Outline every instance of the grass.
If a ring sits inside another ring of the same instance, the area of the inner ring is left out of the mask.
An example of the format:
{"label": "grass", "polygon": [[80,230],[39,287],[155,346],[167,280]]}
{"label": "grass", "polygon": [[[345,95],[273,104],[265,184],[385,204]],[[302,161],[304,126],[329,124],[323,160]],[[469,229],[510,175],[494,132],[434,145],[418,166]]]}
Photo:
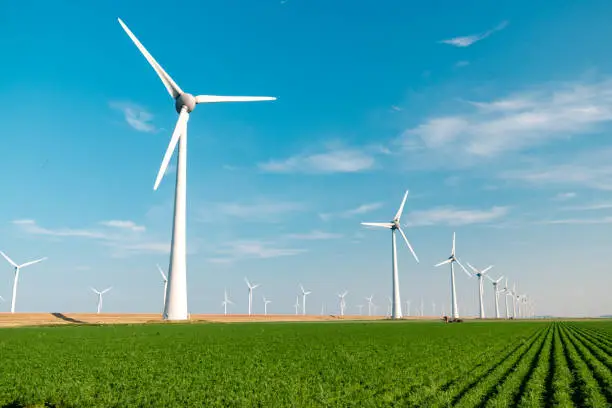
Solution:
{"label": "grass", "polygon": [[557,322],[516,321],[512,322],[472,322],[448,325],[436,322],[270,323],[76,326],[0,329],[0,407],[78,407],[125,407],[129,406],[164,407],[272,407],[501,406],[612,406],[612,396],[612,321]]}

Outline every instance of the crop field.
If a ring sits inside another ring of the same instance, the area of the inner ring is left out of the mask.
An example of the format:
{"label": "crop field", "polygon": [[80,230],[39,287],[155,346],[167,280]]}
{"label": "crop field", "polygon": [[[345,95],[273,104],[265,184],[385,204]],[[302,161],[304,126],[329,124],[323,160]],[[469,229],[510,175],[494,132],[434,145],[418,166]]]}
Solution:
{"label": "crop field", "polygon": [[144,406],[175,407],[383,407],[387,406],[444,407],[516,406],[521,407],[612,407],[612,321],[555,321],[468,322],[461,324],[416,321],[277,323],[236,323],[73,326],[10,328],[0,329],[0,407],[73,406],[112,407]]}

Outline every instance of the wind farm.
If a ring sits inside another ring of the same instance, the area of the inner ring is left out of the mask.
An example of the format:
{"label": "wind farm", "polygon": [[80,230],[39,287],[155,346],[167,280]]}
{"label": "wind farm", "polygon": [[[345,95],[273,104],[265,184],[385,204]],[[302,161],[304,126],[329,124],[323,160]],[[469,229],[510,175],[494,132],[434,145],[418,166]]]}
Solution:
{"label": "wind farm", "polygon": [[[77,406],[317,406],[604,407],[612,405],[612,308],[608,267],[611,175],[607,129],[612,127],[612,63],[601,57],[607,50],[590,35],[612,35],[612,28],[600,18],[612,12],[612,5],[578,9],[578,5],[525,15],[517,4],[449,22],[432,5],[380,7],[351,4],[350,8],[282,0],[280,4],[240,3],[240,13],[224,4],[192,4],[174,20],[166,7],[105,4],[93,10],[92,5],[35,4],[36,12],[15,2],[0,29],[11,62],[2,66],[6,97],[0,99],[7,153],[0,162],[6,194],[0,205],[0,407]],[[466,10],[449,4],[448,15],[463,17]],[[544,26],[556,33],[554,41],[536,28]],[[506,15],[523,16],[511,24]],[[564,56],[554,53],[564,43]]]}

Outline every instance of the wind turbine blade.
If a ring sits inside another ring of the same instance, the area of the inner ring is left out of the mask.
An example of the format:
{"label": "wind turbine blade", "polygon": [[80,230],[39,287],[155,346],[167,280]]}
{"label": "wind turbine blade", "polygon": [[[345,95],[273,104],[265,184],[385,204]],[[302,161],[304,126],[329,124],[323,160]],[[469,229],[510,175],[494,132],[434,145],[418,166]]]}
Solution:
{"label": "wind turbine blade", "polygon": [[471,272],[470,274],[469,272],[458,259],[456,261],[457,263],[466,274],[471,278],[472,276]]}
{"label": "wind turbine blade", "polygon": [[251,285],[247,278],[246,277],[244,278],[245,282],[250,289],[251,287]]}
{"label": "wind turbine blade", "polygon": [[5,302],[5,300],[1,295],[0,297],[0,301]]}
{"label": "wind turbine blade", "polygon": [[480,272],[468,262],[467,263],[468,267],[469,267],[476,273]]}
{"label": "wind turbine blade", "polygon": [[419,263],[420,262],[416,254],[407,238],[405,234],[401,228],[397,228],[400,232],[407,245],[414,257],[417,263]]}
{"label": "wind turbine blade", "polygon": [[99,295],[101,293],[92,287],[89,288],[95,293]]}
{"label": "wind turbine blade", "polygon": [[382,227],[386,228],[390,228],[394,225],[391,223],[382,223],[362,222],[361,224],[365,226]]}
{"label": "wind turbine blade", "polygon": [[187,122],[189,118],[189,113],[184,108],[180,113],[173,133],[161,164],[154,186],[154,190],[158,190],[157,189],[166,171],[172,156],[180,137],[186,129]]}
{"label": "wind turbine blade", "polygon": [[394,218],[394,220],[395,220],[399,221],[401,217],[404,207],[407,197],[409,193],[409,190],[406,190],[406,191],[400,206]]}
{"label": "wind turbine blade", "polygon": [[111,290],[112,288],[113,287],[108,287],[108,288],[102,291],[101,293],[103,294]]}
{"label": "wind turbine blade", "polygon": [[19,267],[12,259],[7,256],[4,252],[0,251],[0,253],[12,266],[16,268]]}
{"label": "wind turbine blade", "polygon": [[502,276],[496,280],[496,283],[498,283],[505,277],[503,276]]}
{"label": "wind turbine blade", "polygon": [[485,277],[489,279],[492,283],[493,283],[497,282],[488,275],[485,275]]}
{"label": "wind turbine blade", "polygon": [[160,273],[163,278],[164,281],[167,281],[167,278],[163,271],[163,269],[158,265],[156,265]]}
{"label": "wind turbine blade", "polygon": [[452,250],[451,254],[454,255],[455,255],[456,241],[456,235],[454,231],[453,233],[453,239],[452,246]]}
{"label": "wind turbine blade", "polygon": [[44,257],[39,259],[25,263],[19,266],[19,268],[21,268],[29,266],[43,261],[47,259],[47,257]]}
{"label": "wind turbine blade", "polygon": [[256,284],[252,286],[252,289],[254,289],[260,286],[260,284]]}
{"label": "wind turbine blade", "polygon": [[490,265],[490,266],[486,268],[482,271],[481,270],[481,274],[483,274],[483,275],[487,273],[489,270],[493,268],[493,265]]}
{"label": "wind turbine blade", "polygon": [[160,79],[163,83],[170,95],[175,99],[183,93],[181,89],[156,61],[131,31],[124,23],[119,17],[118,19],[119,23],[153,68],[156,72]]}
{"label": "wind turbine blade", "polygon": [[434,267],[438,267],[449,263],[452,262],[452,259],[448,259],[446,260],[441,262],[435,265],[434,266]]}
{"label": "wind turbine blade", "polygon": [[299,284],[302,293],[306,292],[305,291],[301,283],[300,286]]}
{"label": "wind turbine blade", "polygon": [[230,102],[243,102],[266,101],[272,101],[277,99],[276,97],[260,96],[228,96],[206,95],[199,95],[195,97],[195,99],[197,104],[204,103]]}

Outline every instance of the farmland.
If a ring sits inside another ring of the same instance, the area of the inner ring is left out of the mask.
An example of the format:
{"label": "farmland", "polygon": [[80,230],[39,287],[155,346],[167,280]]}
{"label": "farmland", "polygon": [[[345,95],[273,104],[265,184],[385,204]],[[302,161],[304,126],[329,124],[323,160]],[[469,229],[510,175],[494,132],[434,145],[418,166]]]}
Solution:
{"label": "farmland", "polygon": [[448,325],[436,322],[381,322],[248,323],[172,324],[35,327],[0,329],[0,407],[41,406],[177,406],[205,406],[209,407],[340,406],[369,407],[392,406],[513,406],[528,407],[551,406],[583,406],[604,407],[612,405],[612,321],[539,322],[535,321],[494,322],[470,322]]}

